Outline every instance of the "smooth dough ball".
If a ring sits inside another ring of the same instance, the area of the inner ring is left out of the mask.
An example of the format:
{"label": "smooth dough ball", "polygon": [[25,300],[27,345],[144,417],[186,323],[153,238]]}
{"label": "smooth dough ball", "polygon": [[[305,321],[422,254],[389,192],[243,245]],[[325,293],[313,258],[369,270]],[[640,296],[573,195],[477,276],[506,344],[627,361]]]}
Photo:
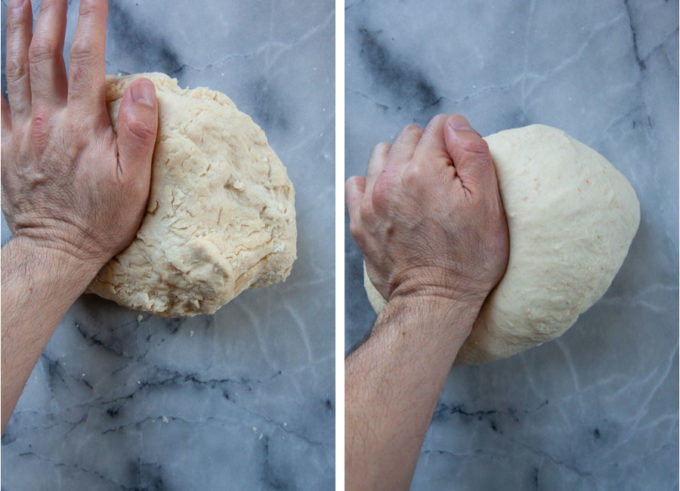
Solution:
{"label": "smooth dough ball", "polygon": [[[485,302],[470,335],[459,352],[455,364],[479,364],[507,357],[560,336],[577,320],[578,316],[596,302],[605,293],[626,256],[640,221],[639,201],[630,183],[600,154],[560,130],[545,125],[532,125],[500,132],[485,138],[495,164],[509,228],[510,254],[507,269],[501,281]],[[370,281],[364,268],[364,285],[373,309],[379,312],[386,302]]]}
{"label": "smooth dough ball", "polygon": [[89,286],[88,291],[127,307],[169,317],[186,316],[214,312],[248,287],[258,287],[282,281],[288,276],[296,256],[296,229],[293,187],[280,160],[269,146],[264,132],[224,94],[204,88],[181,89],[175,80],[159,72],[121,77],[107,77],[107,100],[110,117],[115,129],[119,106],[127,86],[136,78],[147,77],[155,84],[159,107],[159,130],[153,160],[151,187],[147,210],[136,237],[130,246],[106,264]]}

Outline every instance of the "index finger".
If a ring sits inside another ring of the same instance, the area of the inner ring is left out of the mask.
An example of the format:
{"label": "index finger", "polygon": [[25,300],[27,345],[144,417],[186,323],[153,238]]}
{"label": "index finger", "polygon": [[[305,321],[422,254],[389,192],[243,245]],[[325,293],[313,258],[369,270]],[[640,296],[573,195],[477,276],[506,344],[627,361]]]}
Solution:
{"label": "index finger", "polygon": [[413,156],[416,148],[423,134],[423,129],[415,124],[410,124],[403,129],[397,137],[391,147],[388,158],[391,164],[397,167],[404,167]]}
{"label": "index finger", "polygon": [[444,132],[448,116],[447,114],[439,114],[432,119],[428,124],[414,152],[414,160],[425,160],[446,165],[450,165],[452,160],[447,150]]}
{"label": "index finger", "polygon": [[105,96],[105,56],[106,26],[108,10],[107,0],[80,0],[79,16],[70,51],[68,91],[68,105],[82,105],[90,109],[97,106],[104,110]]}

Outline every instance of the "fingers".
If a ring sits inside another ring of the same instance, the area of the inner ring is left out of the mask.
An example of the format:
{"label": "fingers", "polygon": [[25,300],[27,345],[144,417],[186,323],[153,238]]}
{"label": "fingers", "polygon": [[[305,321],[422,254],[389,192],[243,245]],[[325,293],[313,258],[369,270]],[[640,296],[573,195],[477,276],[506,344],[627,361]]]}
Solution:
{"label": "fingers", "polygon": [[14,0],[8,4],[7,13],[6,58],[6,73],[8,97],[13,117],[26,117],[30,115],[31,99],[28,53],[28,49],[31,41],[32,21],[32,14],[30,2],[25,0]]}
{"label": "fingers", "polygon": [[396,177],[400,175],[402,169],[406,167],[412,156],[423,132],[422,128],[415,125],[409,125],[400,132],[393,144],[381,143],[374,148],[369,163],[366,179],[365,195],[369,197],[372,203],[379,207],[387,203],[391,194],[391,184]]}
{"label": "fingers", "polygon": [[366,189],[370,197],[376,180],[377,178],[382,172],[385,167],[386,159],[391,147],[389,143],[382,142],[375,146],[370,156],[369,161],[366,178]]}
{"label": "fingers", "polygon": [[[78,21],[70,51],[68,98],[69,105],[73,104],[83,106],[88,109],[95,107],[100,111],[104,111],[105,95],[105,54],[106,26],[108,11],[107,0],[81,0],[80,4]],[[105,116],[103,112],[98,116]]]}
{"label": "fingers", "polygon": [[147,79],[134,80],[126,90],[118,113],[117,140],[119,159],[119,170],[125,179],[139,180],[140,184],[148,185],[151,171],[151,164],[155,143],[158,124],[158,107],[153,83]]}
{"label": "fingers", "polygon": [[52,107],[61,105],[65,103],[67,90],[66,81],[66,73],[62,54],[63,50],[66,21],[67,0],[42,0],[33,36],[28,52],[28,57],[30,68],[30,83],[32,104],[42,107]]}
{"label": "fingers", "polygon": [[470,125],[466,118],[460,115],[453,115],[446,120],[445,133],[445,141],[448,152],[453,160],[453,164],[464,188],[468,191],[475,191],[495,184],[495,168],[487,144],[483,139]]}
{"label": "fingers", "polygon": [[366,187],[366,178],[358,176],[353,176],[348,179],[345,186],[346,194],[346,203],[350,219],[350,231],[355,238],[360,221],[360,206],[363,199]]}
{"label": "fingers", "polygon": [[386,158],[390,150],[391,146],[389,143],[381,142],[374,147],[370,157],[366,176],[369,181],[375,179],[382,171],[384,167]]}
{"label": "fingers", "polygon": [[447,150],[444,135],[444,130],[449,116],[445,114],[439,114],[430,121],[425,129],[421,138],[417,145],[414,154],[414,160],[419,161],[427,161],[428,164],[435,164],[450,165],[451,159]]}
{"label": "fingers", "polygon": [[423,133],[423,129],[416,125],[410,125],[405,127],[397,137],[391,148],[387,159],[390,165],[396,167],[404,167],[413,156],[417,145]]}

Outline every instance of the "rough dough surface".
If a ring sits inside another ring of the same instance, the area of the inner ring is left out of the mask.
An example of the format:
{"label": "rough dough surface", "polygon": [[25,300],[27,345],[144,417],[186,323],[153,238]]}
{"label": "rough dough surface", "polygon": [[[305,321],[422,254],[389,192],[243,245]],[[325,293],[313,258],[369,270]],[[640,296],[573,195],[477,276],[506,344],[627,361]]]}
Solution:
{"label": "rough dough surface", "polygon": [[[506,357],[560,336],[577,320],[578,316],[598,300],[608,288],[626,256],[640,221],[639,201],[629,182],[602,155],[557,129],[540,124],[508,130],[486,137],[496,168],[509,227],[510,251],[508,267],[502,280],[485,302],[470,335],[459,352],[455,364],[479,364]],[[365,273],[364,284],[371,304],[378,313],[386,303]]]}
{"label": "rough dough surface", "polygon": [[159,131],[153,161],[151,190],[146,214],[136,237],[130,246],[104,266],[87,290],[130,308],[172,317],[214,312],[247,288],[263,286],[285,280],[296,257],[296,229],[293,187],[280,160],[269,146],[264,132],[224,94],[204,88],[180,89],[176,80],[158,72],[121,77],[107,77],[107,102],[110,116],[115,128],[120,103],[126,87],[134,79],[144,75],[155,83],[159,105]]}

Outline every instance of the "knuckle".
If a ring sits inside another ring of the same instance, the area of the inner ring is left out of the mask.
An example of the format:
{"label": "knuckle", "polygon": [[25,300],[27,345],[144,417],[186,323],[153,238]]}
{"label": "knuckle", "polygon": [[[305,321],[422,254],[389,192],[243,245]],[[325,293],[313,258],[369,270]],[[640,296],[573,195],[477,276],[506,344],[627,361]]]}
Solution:
{"label": "knuckle", "polygon": [[95,54],[93,48],[91,44],[80,40],[74,40],[71,46],[70,51],[70,58],[72,62],[79,63],[88,63],[94,58]]}
{"label": "knuckle", "polygon": [[385,155],[389,150],[390,144],[389,144],[385,142],[379,142],[373,149],[371,155],[371,159],[375,158],[381,155]]}
{"label": "knuckle", "polygon": [[377,210],[383,211],[389,207],[390,201],[393,194],[392,184],[383,172],[376,180],[374,184],[372,198],[371,196],[373,207]]}
{"label": "knuckle", "polygon": [[48,40],[37,37],[32,40],[32,41],[29,47],[28,55],[30,64],[39,64],[48,61],[54,60],[57,56],[58,50],[56,44]]}
{"label": "knuckle", "polygon": [[49,139],[51,123],[49,115],[45,112],[35,111],[31,118],[31,128],[30,133],[31,137],[31,141],[35,150],[40,155],[47,145]]}
{"label": "knuckle", "polygon": [[358,188],[358,179],[355,175],[346,181],[345,186],[345,194],[347,203],[347,207],[351,210],[354,206],[360,199],[361,194]]}
{"label": "knuckle", "polygon": [[438,128],[442,126],[447,118],[447,114],[438,114],[431,119],[428,123],[423,133],[430,133],[434,132]]}
{"label": "knuckle", "polygon": [[13,9],[9,9],[8,16],[7,28],[7,32],[9,36],[19,35],[27,28],[26,23],[27,24],[25,16],[20,13],[14,13]]}
{"label": "knuckle", "polygon": [[51,17],[57,17],[65,14],[67,6],[66,2],[63,0],[41,0],[39,10],[39,15],[38,19],[40,20],[41,17],[48,19]]}
{"label": "knuckle", "polygon": [[352,220],[351,218],[349,227],[350,233],[354,239],[355,241],[359,242],[362,232],[362,228],[360,225],[358,220]]}
{"label": "knuckle", "polygon": [[58,6],[58,0],[42,0],[40,4],[40,13],[44,13]]}
{"label": "knuckle", "polygon": [[470,134],[462,143],[462,148],[465,152],[476,155],[481,156],[489,156],[489,150],[488,145],[485,140],[476,134]]}
{"label": "knuckle", "polygon": [[132,135],[141,140],[149,140],[155,138],[155,132],[153,128],[148,124],[144,121],[137,119],[132,119],[127,122],[127,126],[128,130]]}
{"label": "knuckle", "polygon": [[28,70],[26,64],[21,61],[14,59],[10,59],[8,58],[6,62],[6,75],[8,82],[13,83],[23,80],[28,74]]}
{"label": "knuckle", "polygon": [[[69,83],[74,87],[83,87],[88,84],[89,80],[88,72],[81,67],[74,63],[75,66],[72,66],[69,71]],[[72,94],[77,96],[78,92],[76,91],[72,91]],[[73,57],[70,58],[73,60]]]}
{"label": "knuckle", "polygon": [[361,221],[371,220],[373,213],[372,203],[368,200],[362,200],[359,206],[359,217]]}
{"label": "knuckle", "polygon": [[47,131],[49,127],[49,119],[50,121],[49,115],[45,112],[39,111],[35,111],[32,116],[31,122],[33,131],[36,132],[42,133]]}
{"label": "knuckle", "polygon": [[410,124],[405,127],[404,132],[407,133],[416,135],[420,134],[421,136],[424,130],[419,126],[414,124]]}
{"label": "knuckle", "polygon": [[84,17],[82,16],[87,16],[91,15],[95,13],[97,9],[97,2],[92,0],[81,0],[79,7],[79,16]]}
{"label": "knuckle", "polygon": [[443,113],[440,113],[431,119],[430,124],[432,126],[438,126],[438,125],[443,123],[447,118],[448,120],[448,115]]}
{"label": "knuckle", "polygon": [[424,171],[423,166],[420,162],[413,162],[404,170],[402,179],[405,184],[410,187],[414,186],[419,183],[423,176]]}

